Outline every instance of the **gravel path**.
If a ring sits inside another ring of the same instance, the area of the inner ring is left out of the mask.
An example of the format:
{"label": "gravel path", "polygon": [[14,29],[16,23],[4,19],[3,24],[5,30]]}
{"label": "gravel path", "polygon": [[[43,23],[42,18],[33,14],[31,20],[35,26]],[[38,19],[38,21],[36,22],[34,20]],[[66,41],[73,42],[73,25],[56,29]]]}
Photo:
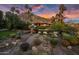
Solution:
{"label": "gravel path", "polygon": [[10,53],[9,54],[11,55],[18,54],[20,53],[17,53],[19,50],[20,45],[26,41],[27,41],[27,39],[32,35],[30,34],[26,34],[22,36],[22,41],[17,43],[17,45],[11,49]]}
{"label": "gravel path", "polygon": [[[21,44],[25,42],[29,43],[31,45],[35,37],[38,37],[39,36],[39,34],[30,34],[30,33],[29,34],[25,34],[22,36],[22,40],[20,42],[17,43],[17,45],[10,50],[9,53],[6,52],[6,53],[2,53],[3,55],[6,55],[7,54],[7,55],[27,55],[27,54],[30,54],[32,51],[31,50],[28,50],[27,52],[22,52],[22,51],[19,51],[19,47]],[[60,43],[55,48],[53,48],[53,52],[52,55],[78,55],[79,54],[79,47],[77,47],[75,46],[75,47],[72,47],[72,49],[68,49],[60,45],[59,45]],[[60,42],[60,41],[59,41]]]}
{"label": "gravel path", "polygon": [[39,36],[39,34],[32,34],[34,35],[30,36],[26,42],[27,42],[31,45],[34,39],[34,38]]}

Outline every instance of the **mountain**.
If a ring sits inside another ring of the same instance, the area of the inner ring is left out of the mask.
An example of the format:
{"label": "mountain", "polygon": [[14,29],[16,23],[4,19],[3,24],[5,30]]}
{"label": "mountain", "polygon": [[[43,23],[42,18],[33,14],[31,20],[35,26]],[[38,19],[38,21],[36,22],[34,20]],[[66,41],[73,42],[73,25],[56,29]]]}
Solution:
{"label": "mountain", "polygon": [[79,19],[65,19],[64,22],[71,23],[79,23]]}
{"label": "mountain", "polygon": [[47,19],[36,15],[30,12],[27,12],[20,14],[21,19],[26,22],[36,23],[37,22],[42,22],[47,23],[49,21]]}

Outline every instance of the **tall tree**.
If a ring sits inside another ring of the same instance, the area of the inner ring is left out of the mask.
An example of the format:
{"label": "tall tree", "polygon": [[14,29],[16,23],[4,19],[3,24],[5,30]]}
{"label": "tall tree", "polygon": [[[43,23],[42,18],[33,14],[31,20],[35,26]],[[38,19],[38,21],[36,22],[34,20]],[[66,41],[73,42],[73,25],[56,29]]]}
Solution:
{"label": "tall tree", "polygon": [[[26,26],[26,23],[21,20],[20,16],[14,13],[12,13],[12,12],[16,12],[19,13],[19,10],[16,10],[17,9],[11,8],[12,10],[8,11],[8,12],[6,12],[6,18],[8,23],[7,23],[7,26],[9,30],[12,30],[12,29],[25,29],[26,27],[25,26]],[[11,12],[11,11],[13,11]]]}
{"label": "tall tree", "polygon": [[27,4],[25,4],[25,8],[29,10],[30,11],[32,11],[32,8]]}
{"label": "tall tree", "polygon": [[32,20],[32,18],[31,18],[33,14],[32,13],[32,8],[27,4],[26,3],[25,7],[27,11],[28,15],[28,18],[31,22]]}
{"label": "tall tree", "polygon": [[59,7],[59,12],[56,14],[55,19],[51,26],[52,29],[58,33],[59,40],[57,41],[59,41],[58,44],[58,45],[62,45],[61,44],[60,40],[61,42],[63,38],[62,32],[63,34],[63,29],[64,31],[66,27],[67,28],[63,20],[64,20],[64,15],[63,14],[66,9],[66,8],[62,3]]}
{"label": "tall tree", "polygon": [[64,4],[61,4],[59,7],[59,13],[57,13],[55,17],[58,22],[59,20],[62,24],[65,17],[63,15],[64,11],[66,11],[66,6],[65,8]]}
{"label": "tall tree", "polygon": [[11,30],[13,27],[13,18],[12,20],[13,17],[11,12],[9,11],[7,11],[5,16],[7,21],[7,28]]}
{"label": "tall tree", "polygon": [[66,9],[67,8],[63,5],[65,4],[61,4],[59,7],[59,13],[63,13]]}
{"label": "tall tree", "polygon": [[19,10],[15,10],[15,13],[16,11],[19,15],[20,11]]}
{"label": "tall tree", "polygon": [[0,10],[0,28],[2,28],[3,22],[3,11]]}

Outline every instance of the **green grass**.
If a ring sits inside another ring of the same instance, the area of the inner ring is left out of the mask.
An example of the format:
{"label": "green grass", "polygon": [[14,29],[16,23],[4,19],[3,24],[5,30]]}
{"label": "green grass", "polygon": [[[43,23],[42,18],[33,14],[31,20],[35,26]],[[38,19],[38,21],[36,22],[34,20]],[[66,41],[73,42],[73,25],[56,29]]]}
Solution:
{"label": "green grass", "polygon": [[71,35],[67,33],[63,33],[63,37],[68,40],[74,40],[78,38],[74,35]]}
{"label": "green grass", "polygon": [[0,38],[7,37],[11,36],[9,35],[12,34],[16,34],[16,32],[10,31],[1,31],[0,34]]}
{"label": "green grass", "polygon": [[49,27],[47,26],[38,26],[37,29],[47,29]]}

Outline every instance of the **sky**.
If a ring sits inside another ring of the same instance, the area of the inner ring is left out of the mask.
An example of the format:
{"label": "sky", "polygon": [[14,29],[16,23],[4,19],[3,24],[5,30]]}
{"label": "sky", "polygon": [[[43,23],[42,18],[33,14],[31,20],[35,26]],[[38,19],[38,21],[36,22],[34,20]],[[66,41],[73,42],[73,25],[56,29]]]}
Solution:
{"label": "sky", "polygon": [[[50,17],[55,16],[58,11],[59,7],[59,4],[29,4],[29,5],[32,9],[32,13],[33,13],[39,16],[46,18],[52,18]],[[66,21],[75,20],[73,22],[77,21],[78,23],[79,21],[79,4],[65,4],[65,6],[67,9],[64,13],[65,18],[66,17],[65,21],[68,22]],[[5,11],[3,12],[10,10],[11,7],[15,7],[21,11],[22,12],[26,11],[25,10],[24,4],[0,4],[0,10]]]}

